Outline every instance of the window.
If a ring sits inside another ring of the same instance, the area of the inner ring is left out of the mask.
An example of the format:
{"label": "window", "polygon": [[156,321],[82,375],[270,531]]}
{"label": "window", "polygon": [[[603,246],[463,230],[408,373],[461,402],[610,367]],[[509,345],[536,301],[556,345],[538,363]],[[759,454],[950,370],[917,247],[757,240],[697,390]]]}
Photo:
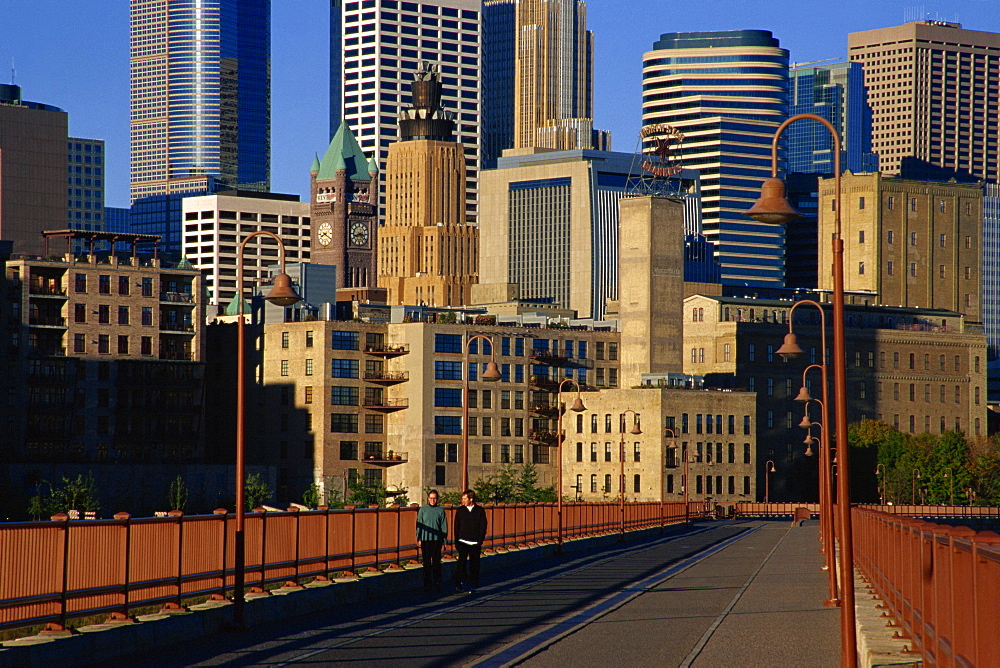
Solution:
{"label": "window", "polygon": [[460,388],[435,388],[434,393],[434,407],[462,407],[462,394],[463,390]]}
{"label": "window", "polygon": [[435,466],[435,485],[442,486],[446,485],[446,466]]}
{"label": "window", "polygon": [[597,475],[592,473],[590,483],[590,490],[593,494],[597,492]]}
{"label": "window", "polygon": [[340,350],[359,350],[359,333],[348,331],[331,331],[331,349]]}
{"label": "window", "polygon": [[501,463],[510,463],[511,461],[510,444],[502,444],[500,447],[500,455]]}
{"label": "window", "polygon": [[887,274],[891,276],[892,275],[894,274],[894,266],[893,261],[888,261],[887,264]]}
{"label": "window", "polygon": [[577,442],[576,447],[576,462],[583,462],[583,442]]}
{"label": "window", "polygon": [[359,393],[359,388],[354,386],[331,386],[331,405],[347,405],[354,406],[358,405]]}
{"label": "window", "polygon": [[612,416],[609,414],[605,414],[605,427],[604,429],[605,433],[612,433]]}
{"label": "window", "polygon": [[141,295],[144,297],[153,297],[153,281],[151,277],[143,277],[141,283]]}
{"label": "window", "polygon": [[305,386],[304,389],[304,400],[303,400],[305,404],[309,404],[313,403],[313,386]]}
{"label": "window", "polygon": [[[462,353],[462,336],[458,334],[449,334],[435,333],[435,352],[440,353]],[[478,339],[477,341],[473,343],[478,343]]]}
{"label": "window", "polygon": [[338,433],[358,433],[358,414],[353,414],[331,413],[331,432]]}
{"label": "window", "polygon": [[305,331],[305,347],[313,347],[314,343],[314,331]]}
{"label": "window", "polygon": [[640,442],[634,442],[633,449],[633,462],[641,462],[640,446]]}
{"label": "window", "polygon": [[86,316],[87,308],[85,304],[78,303],[74,305],[74,322],[79,323],[86,323]]}
{"label": "window", "polygon": [[99,305],[98,310],[98,322],[101,324],[110,324],[110,305]]}
{"label": "window", "polygon": [[614,361],[618,359],[618,342],[611,341],[613,342],[608,342],[608,360]]}
{"label": "window", "polygon": [[78,353],[82,353],[86,352],[86,336],[80,333],[74,334],[74,352]]}
{"label": "window", "polygon": [[597,455],[597,443],[592,441],[590,449],[590,462],[598,462]]}
{"label": "window", "polygon": [[384,422],[385,416],[380,414],[365,414],[365,433],[374,434],[380,434],[384,433]]}
{"label": "window", "polygon": [[140,355],[152,355],[152,337],[147,336],[143,336],[140,340]]}
{"label": "window", "polygon": [[640,474],[634,474],[633,479],[633,492],[637,494],[640,493],[641,487],[641,478]]}
{"label": "window", "polygon": [[492,463],[492,448],[491,444],[482,444],[482,450],[481,459],[482,463]]}
{"label": "window", "polygon": [[99,275],[99,294],[111,294],[111,283],[109,275]]}
{"label": "window", "polygon": [[864,275],[865,273],[865,263],[862,261],[858,263],[858,274],[860,275]]}
{"label": "window", "polygon": [[[861,244],[865,243],[865,231],[860,229],[859,234],[859,243]],[[862,200],[863,202],[863,197]]]}
{"label": "window", "polygon": [[118,354],[127,355],[129,352],[129,337],[126,335],[120,335],[117,337],[118,349]]}
{"label": "window", "polygon": [[461,422],[462,418],[459,416],[448,416],[436,415],[434,421],[435,429],[434,434],[450,434],[459,435],[462,433],[461,428]]}
{"label": "window", "polygon": [[524,448],[523,444],[514,444],[514,464],[524,464]]}
{"label": "window", "polygon": [[331,359],[331,377],[338,378],[358,378],[359,374],[359,364],[358,360],[352,359]]}
{"label": "window", "polygon": [[129,313],[129,306],[118,306],[118,325],[129,325],[130,318]]}
{"label": "window", "polygon": [[124,295],[130,295],[130,281],[128,276],[118,276],[118,290],[119,294]]}
{"label": "window", "polygon": [[290,333],[284,330],[281,334],[281,349],[285,349],[289,348]]}
{"label": "window", "polygon": [[909,199],[909,205],[910,211],[917,211],[917,198],[914,197]]}
{"label": "window", "polygon": [[890,211],[894,208],[894,196],[888,196],[887,199],[887,207]]}
{"label": "window", "polygon": [[289,376],[289,360],[280,360],[280,376]]}
{"label": "window", "polygon": [[77,293],[87,293],[87,278],[86,274],[75,273],[74,290]]}
{"label": "window", "polygon": [[748,346],[748,361],[755,361],[755,344],[751,343]]}
{"label": "window", "polygon": [[462,380],[461,372],[462,368],[462,363],[457,361],[453,362],[449,361],[435,361],[435,379],[442,380]]}
{"label": "window", "polygon": [[915,263],[910,263],[909,268],[909,270],[910,276],[914,277],[917,276],[917,264]]}
{"label": "window", "polygon": [[340,441],[340,460],[358,460],[358,441]]}
{"label": "window", "polygon": [[153,326],[153,311],[152,307],[142,307],[141,314],[141,321],[143,326]]}
{"label": "window", "polygon": [[607,462],[612,462],[612,443],[606,442],[605,444],[604,461]]}
{"label": "window", "polygon": [[731,361],[731,344],[727,343],[723,347],[723,357],[725,362]]}

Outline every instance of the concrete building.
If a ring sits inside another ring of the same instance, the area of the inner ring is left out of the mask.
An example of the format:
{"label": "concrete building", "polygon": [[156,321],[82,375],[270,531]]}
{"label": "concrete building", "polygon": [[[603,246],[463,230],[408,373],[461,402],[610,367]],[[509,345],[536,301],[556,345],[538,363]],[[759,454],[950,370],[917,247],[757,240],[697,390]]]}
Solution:
{"label": "concrete building", "polygon": [[378,205],[375,199],[378,187],[378,169],[375,156],[368,158],[362,151],[350,127],[345,122],[336,133],[322,159],[315,158],[310,171],[311,213],[312,229],[310,239],[311,258],[314,263],[337,266],[338,288],[362,288],[375,287],[377,280]]}
{"label": "concrete building", "polygon": [[[980,327],[958,312],[940,309],[850,304],[846,305],[848,423],[867,418],[881,420],[907,433],[940,433],[953,429],[974,436],[986,435],[986,342]],[[705,387],[756,391],[757,479],[763,480],[763,463],[771,459],[777,466],[772,489],[776,499],[815,498],[815,460],[804,458],[803,431],[797,427],[804,407],[793,400],[802,385],[805,366],[823,362],[818,311],[809,305],[796,310],[794,332],[807,356],[787,362],[775,354],[788,330],[788,314],[793,301],[694,296],[684,300],[684,373],[702,378]],[[813,397],[821,397],[819,374],[813,371],[805,380]],[[822,421],[813,408],[813,420]],[[832,313],[826,308],[827,324]]]}
{"label": "concrete building", "polygon": [[[872,112],[864,82],[863,68],[859,62],[841,62],[832,64],[807,63],[802,65],[793,64],[789,71],[789,116],[805,113],[816,114],[831,122],[837,130],[842,143],[841,169],[857,173],[878,172],[878,156],[872,152]],[[797,122],[789,126],[785,133],[787,140],[788,171],[794,173],[809,173],[834,174],[833,139],[826,127],[814,122]]]}
{"label": "concrete building", "polygon": [[862,65],[873,113],[873,150],[880,155],[880,172],[889,175],[900,174],[906,178],[944,180],[951,177],[995,182],[998,178],[1000,98],[996,92],[1000,83],[999,34],[962,29],[961,24],[938,21],[917,21],[898,26],[852,33],[848,37],[849,59]]}
{"label": "concrete building", "polygon": [[[716,246],[724,286],[782,287],[784,276],[784,244],[783,227],[758,223],[743,215],[758,197],[761,181],[771,176],[770,147],[775,129],[788,117],[788,53],[767,30],[665,33],[643,57],[643,86],[642,121],[644,128],[669,128],[671,134],[651,132],[643,137],[647,149],[657,140],[684,136],[678,147],[671,147],[683,167],[700,172],[704,236]],[[785,154],[779,152],[779,167],[784,167]]]}
{"label": "concrete building", "polygon": [[[857,175],[845,174],[842,179],[842,205],[841,218],[844,242],[845,290],[861,294],[848,294],[847,299],[854,302],[949,310],[962,313],[968,322],[981,322],[983,192],[979,185],[917,181],[889,178],[877,174]],[[830,239],[833,231],[833,178],[820,182],[819,211],[819,239]],[[822,242],[819,246],[819,267],[832,267],[832,248]],[[824,290],[832,289],[832,277],[829,272],[820,272],[819,287]]]}
{"label": "concrete building", "polygon": [[217,0],[207,3],[196,0],[130,0],[131,129],[131,201],[151,196],[215,192],[218,188],[269,191],[270,174],[270,0]]}
{"label": "concrete building", "polygon": [[105,144],[104,140],[75,138],[69,137],[67,144],[68,149],[67,186],[67,203],[68,207],[67,228],[90,231],[105,231],[105,206],[104,202],[105,184],[104,166]]}
{"label": "concrete building", "polygon": [[[552,151],[536,149],[530,153],[504,155],[498,162],[498,169],[481,173],[480,284],[474,290],[474,303],[499,302],[494,293],[509,284],[520,285],[520,298],[551,300],[557,307],[575,310],[580,317],[600,319],[605,315],[608,300],[618,300],[619,234],[619,200],[629,192],[630,179],[638,176],[637,158],[631,154],[591,151]],[[671,179],[677,197],[695,205],[685,211],[697,208],[698,186],[697,175],[686,169]],[[685,217],[685,228],[677,231],[676,248],[683,249],[685,233],[698,234],[697,222]]]}
{"label": "concrete building", "polygon": [[[442,106],[457,113],[456,134],[465,151],[467,173],[466,194],[466,222],[476,223],[480,140],[481,84],[480,22],[481,0],[427,0],[421,3],[402,2],[369,6],[364,2],[335,3],[331,13],[331,34],[337,35],[332,23],[338,12],[341,18],[340,35],[343,44],[341,81],[343,87],[342,120],[355,130],[361,147],[369,155],[375,155],[380,170],[384,170],[389,144],[397,140],[397,113],[412,101],[406,90],[420,62],[438,63],[446,89]],[[384,201],[384,181],[380,186],[378,205]],[[331,59],[331,79],[336,64]]]}
{"label": "concrete building", "polygon": [[[755,396],[748,392],[724,392],[690,389],[673,389],[650,385],[637,388],[614,390],[582,395],[587,411],[580,413],[567,412],[564,418],[566,439],[563,451],[563,491],[568,497],[588,502],[614,501],[620,498],[621,476],[625,475],[625,497],[627,501],[712,501],[724,505],[758,499],[754,462],[757,449],[756,432]],[[640,426],[641,434],[632,434],[633,423]]]}
{"label": "concrete building", "polygon": [[[278,235],[284,243],[287,263],[310,261],[309,238],[312,232],[309,203],[300,202],[298,196],[244,191],[229,191],[217,194],[183,198],[182,206],[184,225],[184,240],[182,254],[195,268],[201,271],[209,305],[216,308],[228,304],[236,294],[238,249],[243,240],[255,231],[269,231]],[[249,241],[244,252],[244,279],[247,287],[268,281],[268,266],[278,264],[278,249],[272,238],[261,236]]]}
{"label": "concrete building", "polygon": [[68,124],[67,114],[59,108],[22,99],[20,86],[0,84],[0,165],[0,238],[14,242],[13,252],[21,254],[42,254],[44,246],[41,234],[43,230],[61,228],[66,225],[68,208],[66,196]]}
{"label": "concrete building", "polygon": [[[155,243],[156,238],[68,230],[46,233],[47,259],[10,259],[5,266],[6,281],[14,296],[5,326],[10,350],[9,362],[2,370],[4,387],[14,390],[2,398],[7,462],[189,462],[199,458],[203,445],[203,387],[202,325],[204,318],[200,273],[189,265],[172,266],[154,257],[115,254],[111,242]],[[78,256],[69,251],[75,238],[87,240],[93,252]],[[107,243],[108,249],[96,248],[98,243]]]}
{"label": "concrete building", "polygon": [[453,137],[454,114],[439,107],[442,88],[439,75],[432,65],[424,65],[411,84],[413,107],[400,112],[400,141],[390,144],[385,173],[386,191],[385,225],[378,229],[378,286],[387,289],[387,301],[391,304],[425,304],[433,306],[459,306],[471,303],[470,287],[478,281],[478,229],[465,222],[465,166],[464,149]]}
{"label": "concrete building", "polygon": [[[610,151],[610,134],[593,129],[593,67],[594,35],[587,29],[586,4],[581,0],[519,0],[515,3],[514,22],[515,40],[513,52],[506,55],[514,62],[513,148],[548,148],[556,150],[593,149]],[[491,58],[501,57],[496,53],[490,53]]]}
{"label": "concrete building", "polygon": [[[314,481],[327,489],[344,490],[346,481],[356,474],[370,484],[377,482],[409,488],[411,496],[428,486],[458,492],[461,482],[462,403],[465,373],[469,375],[469,480],[474,481],[495,473],[502,464],[536,464],[541,487],[555,484],[553,391],[566,376],[593,388],[610,388],[619,385],[619,336],[608,323],[595,328],[554,329],[519,326],[474,324],[475,316],[458,316],[467,322],[452,324],[430,321],[444,319],[442,314],[408,307],[390,322],[323,320],[265,325],[263,382],[269,395],[268,404],[280,407],[264,430],[267,449],[254,455],[278,466],[280,484],[294,497]],[[474,333],[491,337],[503,380],[488,384],[477,379],[491,356],[482,340],[466,343]],[[470,369],[464,369],[464,347],[470,350]]]}

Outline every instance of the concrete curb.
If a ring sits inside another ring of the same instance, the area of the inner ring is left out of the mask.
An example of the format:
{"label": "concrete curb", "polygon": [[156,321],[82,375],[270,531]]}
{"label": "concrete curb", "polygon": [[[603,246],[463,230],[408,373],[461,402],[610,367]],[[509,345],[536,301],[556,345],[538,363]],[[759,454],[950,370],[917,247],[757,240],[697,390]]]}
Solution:
{"label": "concrete curb", "polygon": [[[231,627],[232,611],[230,601],[210,602],[192,607],[191,612],[143,616],[134,622],[114,622],[80,628],[78,633],[60,637],[34,636],[6,642],[0,649],[0,668],[49,668],[56,665],[79,666],[110,662],[138,652],[146,652],[219,633]],[[245,612],[247,626],[269,624],[281,619],[301,616],[346,604],[356,603],[418,589],[423,585],[422,568],[396,570],[380,575],[360,578],[350,582],[325,583],[272,591],[271,595],[247,596]],[[502,573],[504,569],[553,556],[556,545],[546,544],[482,556],[487,560],[486,572]],[[563,542],[563,551],[570,554],[603,549],[618,543],[618,533]],[[659,527],[628,533],[628,542],[633,543],[661,535]],[[449,584],[455,564],[446,560],[443,564],[443,576]],[[684,523],[666,526],[668,533],[684,528]]]}

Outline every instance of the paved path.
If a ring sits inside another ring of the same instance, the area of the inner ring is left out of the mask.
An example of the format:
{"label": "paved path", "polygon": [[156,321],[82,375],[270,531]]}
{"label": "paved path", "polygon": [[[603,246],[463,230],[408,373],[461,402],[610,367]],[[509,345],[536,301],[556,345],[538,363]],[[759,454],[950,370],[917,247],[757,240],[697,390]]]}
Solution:
{"label": "paved path", "polygon": [[334,610],[322,615],[200,641],[175,652],[135,658],[132,665],[183,666],[255,665],[305,667],[354,663],[369,666],[435,666],[468,665],[587,666],[634,665],[712,667],[741,666],[839,666],[839,610],[822,608],[826,579],[820,568],[816,524],[791,529],[787,522],[716,522],[697,525],[682,533],[598,553],[563,558],[544,557],[532,567],[502,574],[489,571],[491,559],[484,560],[484,586],[474,595],[409,593],[390,601],[374,601],[357,610]]}

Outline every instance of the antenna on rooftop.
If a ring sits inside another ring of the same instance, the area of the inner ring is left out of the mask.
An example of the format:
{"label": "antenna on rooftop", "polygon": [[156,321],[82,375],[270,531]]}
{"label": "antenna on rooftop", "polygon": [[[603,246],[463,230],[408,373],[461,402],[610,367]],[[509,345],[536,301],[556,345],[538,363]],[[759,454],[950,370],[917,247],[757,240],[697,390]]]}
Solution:
{"label": "antenna on rooftop", "polygon": [[16,83],[15,79],[16,75],[16,72],[14,64],[14,58],[12,55],[11,62],[11,85],[15,85]]}

